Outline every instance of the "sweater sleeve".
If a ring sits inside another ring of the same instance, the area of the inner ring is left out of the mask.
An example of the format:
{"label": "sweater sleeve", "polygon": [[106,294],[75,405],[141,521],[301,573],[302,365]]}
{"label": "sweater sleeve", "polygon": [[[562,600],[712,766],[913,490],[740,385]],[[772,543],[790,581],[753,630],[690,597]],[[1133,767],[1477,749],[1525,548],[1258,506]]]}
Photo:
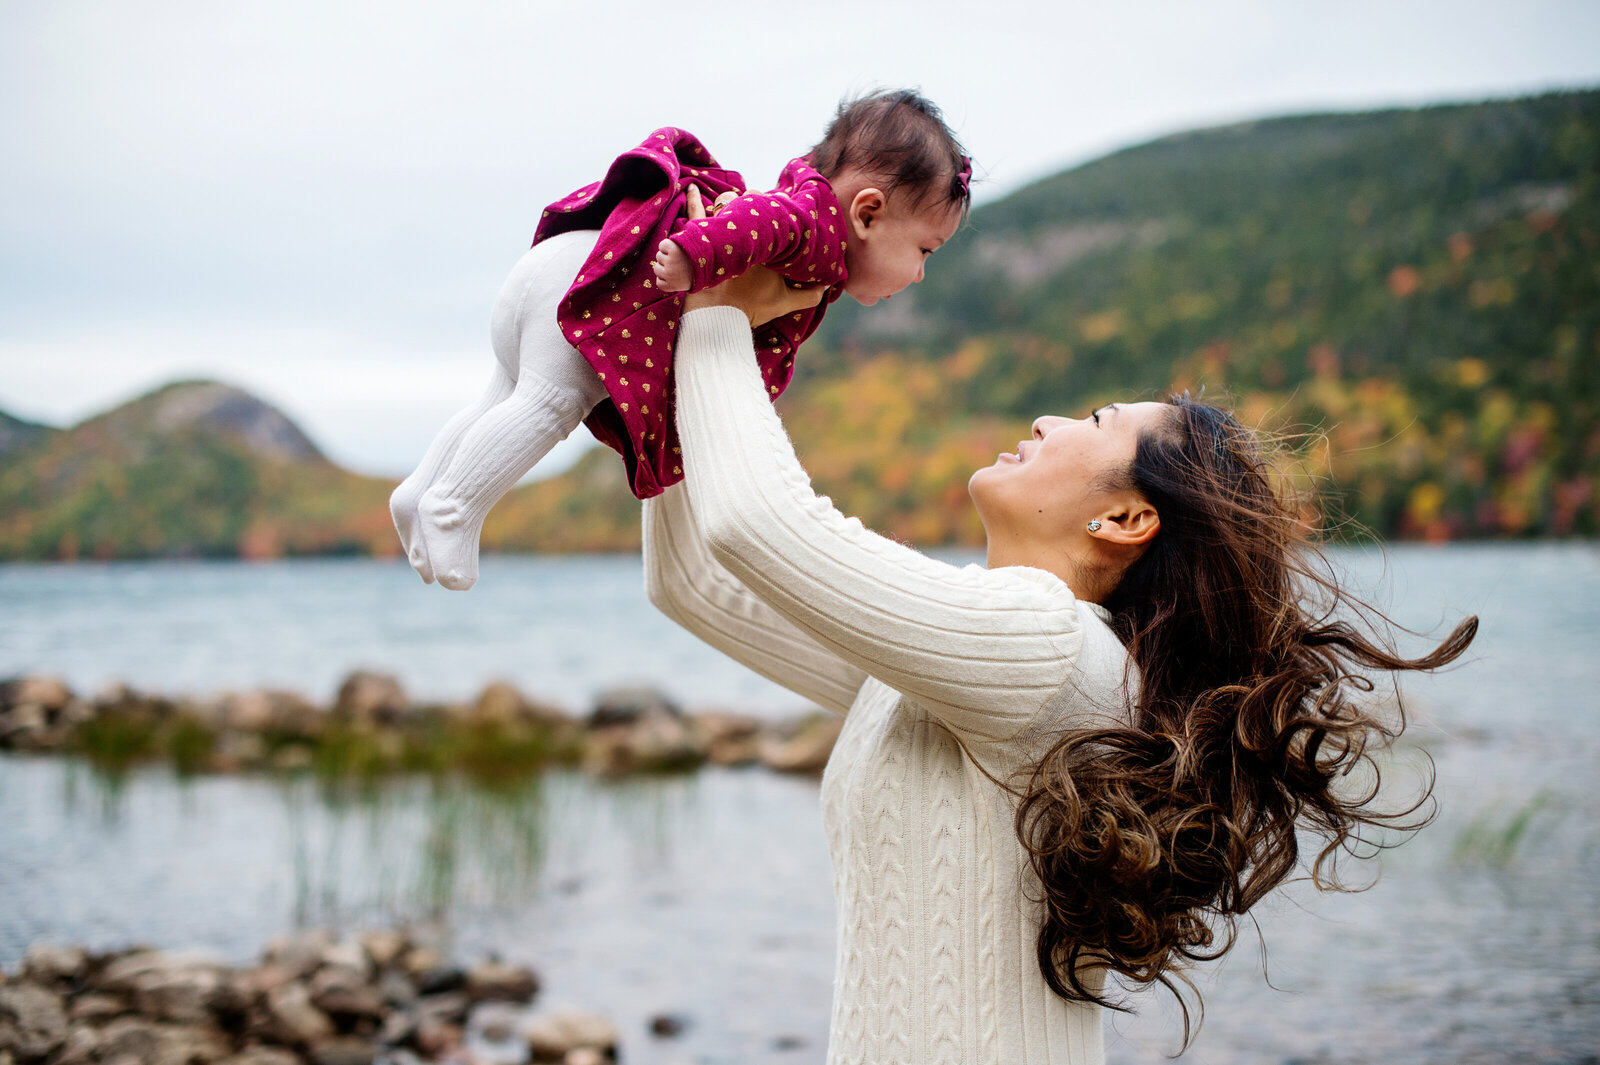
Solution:
{"label": "sweater sleeve", "polygon": [[[813,272],[825,245],[830,256],[837,238],[826,238],[815,191],[804,186],[798,190],[747,193],[728,202],[714,216],[687,221],[672,239],[688,254],[694,273],[690,291],[700,291],[746,272],[755,265],[767,265],[787,274],[805,274],[805,262],[811,262]],[[795,276],[796,281],[818,281],[821,277]]]}
{"label": "sweater sleeve", "polygon": [[953,567],[870,532],[814,492],[767,397],[751,349],[750,329],[740,311],[711,307],[684,316],[675,357],[678,425],[693,510],[715,560],[769,607],[833,654],[919,703],[959,735],[997,742],[1013,738],[1068,681],[1082,640],[1077,600],[1059,579],[1043,571],[1017,567],[992,570]]}
{"label": "sweater sleeve", "polygon": [[758,673],[829,710],[845,714],[866,677],[864,673],[820,645],[755,596],[714,559],[695,520],[688,491],[680,483],[643,502],[643,540],[646,587],[651,602],[667,616],[699,638]]}

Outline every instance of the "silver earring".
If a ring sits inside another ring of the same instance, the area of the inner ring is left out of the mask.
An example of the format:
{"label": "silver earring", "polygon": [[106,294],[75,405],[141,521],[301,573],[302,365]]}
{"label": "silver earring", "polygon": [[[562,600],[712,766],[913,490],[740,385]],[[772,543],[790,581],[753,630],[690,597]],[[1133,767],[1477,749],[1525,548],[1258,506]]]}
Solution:
{"label": "silver earring", "polygon": [[1087,523],[1087,527],[1090,532],[1096,532],[1100,530],[1103,524],[1097,519],[1093,519]]}

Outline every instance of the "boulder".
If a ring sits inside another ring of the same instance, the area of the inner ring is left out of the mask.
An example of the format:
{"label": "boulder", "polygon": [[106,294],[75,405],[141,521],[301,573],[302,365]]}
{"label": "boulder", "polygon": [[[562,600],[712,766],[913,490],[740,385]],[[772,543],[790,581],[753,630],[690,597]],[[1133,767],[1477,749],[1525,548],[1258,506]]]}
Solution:
{"label": "boulder", "polygon": [[398,679],[391,675],[367,671],[358,671],[349,675],[341,685],[334,704],[333,714],[336,718],[361,726],[389,726],[398,723],[404,716],[410,703]]}
{"label": "boulder", "polygon": [[216,1065],[301,1065],[301,1058],[290,1050],[282,1047],[254,1045],[246,1047],[235,1054],[220,1060]]}
{"label": "boulder", "polygon": [[313,929],[276,937],[269,941],[263,953],[262,959],[265,964],[289,973],[291,978],[300,978],[308,975],[322,964],[324,952],[332,945],[331,936],[325,930]]}
{"label": "boulder", "polygon": [[229,693],[222,696],[218,715],[221,725],[226,729],[247,733],[261,733],[272,727],[274,723],[274,707],[271,695],[263,690],[240,693]]}
{"label": "boulder", "polygon": [[227,1037],[212,1028],[157,1023],[138,1017],[124,1017],[112,1021],[100,1033],[95,1053],[99,1061],[109,1064],[121,1060],[135,1061],[143,1065],[211,1065],[229,1056],[231,1052]]}
{"label": "boulder", "polygon": [[208,1022],[213,1005],[225,989],[227,969],[209,956],[136,949],[109,962],[94,980],[97,990],[123,995],[142,1013],[149,1017],[191,1024]]}
{"label": "boulder", "polygon": [[342,966],[323,968],[316,973],[309,987],[309,994],[314,1005],[344,1027],[363,1018],[379,1021],[388,1013],[389,1009],[380,990],[367,982],[353,970]]}
{"label": "boulder", "polygon": [[480,723],[505,726],[520,721],[529,716],[531,707],[520,691],[507,682],[494,682],[485,687],[471,707],[469,714],[470,720]]}
{"label": "boulder", "polygon": [[320,955],[320,963],[323,967],[344,969],[354,974],[355,978],[362,981],[370,979],[372,971],[372,963],[364,948],[359,942],[352,940],[343,940],[326,946]]}
{"label": "boulder", "polygon": [[100,1045],[100,1033],[90,1026],[79,1025],[70,1028],[62,1045],[51,1057],[51,1065],[90,1065],[94,1061]]}
{"label": "boulder", "polygon": [[26,981],[17,981],[0,985],[0,1054],[11,1053],[18,1062],[26,1063],[42,1059],[64,1044],[68,1030],[67,1017],[60,997],[47,988]]}
{"label": "boulder", "polygon": [[92,992],[79,995],[73,998],[69,1010],[70,1019],[74,1022],[97,1024],[104,1022],[128,1012],[130,1008],[127,1002],[121,996]]}
{"label": "boulder", "polygon": [[770,736],[763,739],[760,744],[761,761],[769,768],[779,772],[794,773],[822,773],[842,728],[843,719],[827,713],[807,719],[794,734],[788,737]]}
{"label": "boulder", "polygon": [[760,721],[745,715],[717,712],[704,712],[692,716],[691,723],[697,744],[704,750],[707,760],[714,765],[731,766],[751,764],[759,760]]}
{"label": "boulder", "polygon": [[614,1060],[618,1033],[616,1028],[605,1016],[576,1010],[560,1010],[533,1018],[523,1028],[522,1033],[534,1062],[563,1062],[573,1050],[588,1048],[609,1055]]}
{"label": "boulder", "polygon": [[0,685],[0,706],[36,705],[52,716],[65,709],[73,699],[73,693],[64,681],[54,676],[33,675],[21,677]]}
{"label": "boulder", "polygon": [[415,984],[402,973],[395,970],[390,969],[384,971],[378,979],[377,988],[387,1004],[396,1008],[407,1008],[414,1004],[419,996]]}
{"label": "boulder", "polygon": [[373,964],[381,970],[395,963],[407,947],[405,935],[392,930],[378,929],[362,933],[358,939]]}
{"label": "boulder", "polygon": [[419,1019],[410,1041],[424,1057],[435,1060],[457,1051],[462,1045],[463,1034],[462,1027],[458,1024],[437,1016],[424,1016]]}
{"label": "boulder", "polygon": [[343,1036],[328,1040],[311,1047],[309,1055],[314,1065],[372,1065],[375,1057],[375,1048],[370,1040],[348,1036]]}
{"label": "boulder", "polygon": [[607,776],[643,771],[664,771],[691,768],[701,763],[705,758],[685,720],[675,712],[652,708],[638,714],[625,723],[614,723],[590,728],[584,740],[584,768]]}
{"label": "boulder", "polygon": [[602,728],[615,725],[630,725],[648,714],[657,713],[676,718],[682,717],[678,707],[662,693],[654,689],[641,687],[626,687],[608,690],[600,695],[586,723],[591,728]]}
{"label": "boulder", "polygon": [[64,947],[41,943],[35,943],[28,948],[21,969],[22,978],[44,985],[75,982],[87,972],[88,954],[80,947]]}
{"label": "boulder", "polygon": [[335,1034],[335,1028],[330,1018],[312,1003],[308,989],[301,983],[293,982],[276,989],[267,996],[266,1008],[271,1031],[278,1041],[288,1045],[306,1047],[328,1040]]}
{"label": "boulder", "polygon": [[492,958],[468,969],[466,973],[466,992],[474,1002],[492,1000],[499,1000],[524,1003],[531,1001],[539,989],[539,979],[531,968],[506,965]]}

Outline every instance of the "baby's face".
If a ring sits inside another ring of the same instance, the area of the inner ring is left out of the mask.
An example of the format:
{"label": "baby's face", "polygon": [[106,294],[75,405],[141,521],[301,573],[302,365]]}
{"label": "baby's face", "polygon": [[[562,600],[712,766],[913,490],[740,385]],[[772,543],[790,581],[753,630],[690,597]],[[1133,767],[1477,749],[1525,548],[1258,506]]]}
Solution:
{"label": "baby's face", "polygon": [[862,305],[871,305],[923,280],[925,259],[951,238],[961,222],[961,207],[955,203],[908,205],[909,197],[901,190],[889,196],[883,207],[868,216],[864,229],[858,227],[846,249],[846,263],[849,274],[844,290]]}

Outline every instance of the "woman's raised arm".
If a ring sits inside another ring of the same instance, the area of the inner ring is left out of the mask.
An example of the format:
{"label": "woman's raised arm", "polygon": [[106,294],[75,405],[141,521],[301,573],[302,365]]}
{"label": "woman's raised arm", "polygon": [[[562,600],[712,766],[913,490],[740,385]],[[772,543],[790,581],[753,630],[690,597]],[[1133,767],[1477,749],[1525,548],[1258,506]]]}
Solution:
{"label": "woman's raised arm", "polygon": [[846,713],[866,674],[822,647],[754,595],[714,559],[695,520],[688,491],[680,483],[643,503],[643,542],[646,588],[651,602],[665,615],[710,645],[771,680],[831,711]]}
{"label": "woman's raised arm", "polygon": [[956,731],[981,739],[1006,740],[1031,721],[1070,676],[1083,636],[1078,601],[1057,577],[1036,569],[958,569],[867,531],[814,492],[770,403],[754,360],[748,319],[734,306],[713,306],[684,315],[675,355],[677,417],[694,517],[715,561],[759,599],[825,650],[917,701]]}

